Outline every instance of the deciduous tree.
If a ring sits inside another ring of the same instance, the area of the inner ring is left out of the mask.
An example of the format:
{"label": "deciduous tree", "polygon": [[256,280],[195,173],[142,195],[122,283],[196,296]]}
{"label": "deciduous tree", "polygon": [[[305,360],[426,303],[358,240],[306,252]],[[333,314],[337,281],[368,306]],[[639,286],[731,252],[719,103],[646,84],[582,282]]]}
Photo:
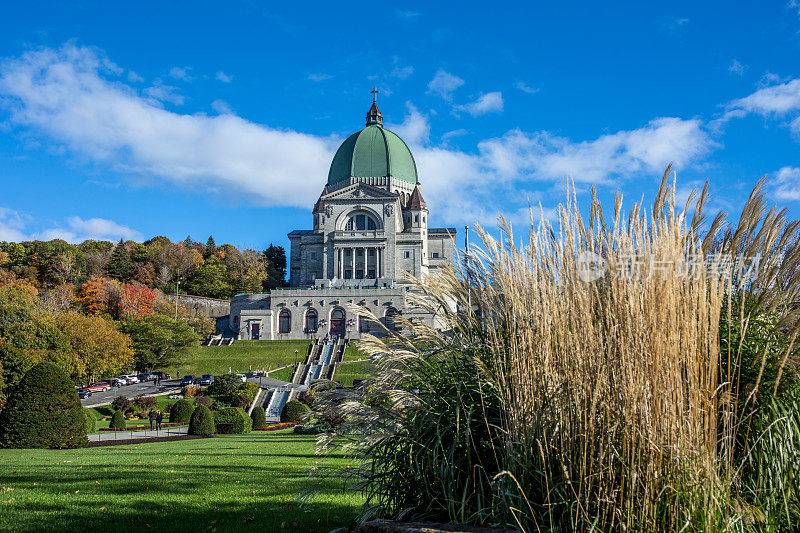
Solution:
{"label": "deciduous tree", "polygon": [[170,366],[181,362],[188,354],[189,348],[199,345],[199,337],[188,324],[180,320],[176,321],[172,318],[159,314],[155,314],[125,321],[121,326],[121,330],[132,338],[136,368],[143,370],[153,368]]}

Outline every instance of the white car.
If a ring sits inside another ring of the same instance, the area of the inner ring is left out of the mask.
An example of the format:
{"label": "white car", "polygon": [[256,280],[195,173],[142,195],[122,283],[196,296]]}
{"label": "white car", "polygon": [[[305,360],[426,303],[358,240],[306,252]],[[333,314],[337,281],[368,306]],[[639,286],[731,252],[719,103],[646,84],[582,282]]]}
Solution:
{"label": "white car", "polygon": [[128,381],[128,382],[132,384],[141,382],[140,381],[136,374],[131,374],[127,375],[124,375],[120,377],[120,379],[124,379]]}
{"label": "white car", "polygon": [[240,378],[242,382],[246,382],[247,381],[247,377],[246,375],[241,373],[237,373],[236,376]]}

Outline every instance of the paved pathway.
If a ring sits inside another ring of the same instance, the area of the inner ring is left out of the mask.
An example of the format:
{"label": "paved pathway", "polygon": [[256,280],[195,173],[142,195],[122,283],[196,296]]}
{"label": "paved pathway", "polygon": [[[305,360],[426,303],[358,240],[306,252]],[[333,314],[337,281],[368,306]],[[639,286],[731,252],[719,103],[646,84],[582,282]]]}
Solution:
{"label": "paved pathway", "polygon": [[129,431],[125,430],[119,431],[105,431],[88,435],[90,442],[109,441],[122,441],[126,440],[150,438],[161,437],[169,437],[189,434],[187,426],[174,428],[165,428],[159,431],[152,430],[136,431]]}
{"label": "paved pathway", "polygon": [[158,387],[152,382],[138,383],[115,388],[109,391],[93,393],[91,397],[80,400],[83,407],[93,407],[110,404],[118,396],[125,396],[130,399],[140,395],[161,395],[181,392],[180,380],[173,380],[164,380]]}

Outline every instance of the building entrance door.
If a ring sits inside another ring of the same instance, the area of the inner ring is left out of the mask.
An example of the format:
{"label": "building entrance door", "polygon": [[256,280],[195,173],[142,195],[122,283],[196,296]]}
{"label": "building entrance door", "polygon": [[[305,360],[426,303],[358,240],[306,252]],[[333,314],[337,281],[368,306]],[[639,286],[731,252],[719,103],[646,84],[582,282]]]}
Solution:
{"label": "building entrance door", "polygon": [[260,338],[260,324],[255,323],[251,325],[251,340],[259,340]]}
{"label": "building entrance door", "polygon": [[345,333],[345,313],[342,309],[338,308],[333,311],[331,316],[331,320],[330,331],[331,336],[344,337]]}

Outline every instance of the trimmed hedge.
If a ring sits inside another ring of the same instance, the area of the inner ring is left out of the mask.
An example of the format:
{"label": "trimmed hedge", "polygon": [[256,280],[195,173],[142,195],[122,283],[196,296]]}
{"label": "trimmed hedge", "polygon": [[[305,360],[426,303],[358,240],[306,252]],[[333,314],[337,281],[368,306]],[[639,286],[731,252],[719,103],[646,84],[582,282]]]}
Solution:
{"label": "trimmed hedge", "polygon": [[0,415],[0,446],[10,448],[51,448],[58,449],[82,447],[88,445],[86,429],[86,417],[72,382],[67,374],[58,366],[49,362],[43,362],[32,367],[12,390]]}
{"label": "trimmed hedge", "polygon": [[185,399],[181,399],[171,406],[169,419],[171,423],[187,423],[190,421],[194,408],[191,402]]}
{"label": "trimmed hedge", "polygon": [[116,410],[118,411],[114,411],[109,427],[113,429],[122,430],[126,429],[126,420],[124,414],[121,410]]}
{"label": "trimmed hedge", "polygon": [[251,413],[252,429],[262,429],[267,427],[267,424],[265,414],[265,409],[260,406],[256,406]]}
{"label": "trimmed hedge", "polygon": [[87,434],[94,433],[97,429],[97,420],[92,410],[88,408],[84,408],[83,410],[85,417],[86,426],[86,430]]}
{"label": "trimmed hedge", "polygon": [[211,435],[215,433],[214,417],[209,408],[203,405],[201,405],[196,407],[192,413],[189,424],[188,434],[193,435]]}
{"label": "trimmed hedge", "polygon": [[306,414],[311,411],[307,405],[296,400],[293,400],[285,404],[281,414],[281,422],[301,422],[306,418]]}
{"label": "trimmed hedge", "polygon": [[249,433],[252,429],[252,420],[243,409],[236,407],[228,407],[214,413],[214,422],[220,434],[228,431],[223,431],[220,426],[232,424],[231,432],[239,434],[244,433]]}

